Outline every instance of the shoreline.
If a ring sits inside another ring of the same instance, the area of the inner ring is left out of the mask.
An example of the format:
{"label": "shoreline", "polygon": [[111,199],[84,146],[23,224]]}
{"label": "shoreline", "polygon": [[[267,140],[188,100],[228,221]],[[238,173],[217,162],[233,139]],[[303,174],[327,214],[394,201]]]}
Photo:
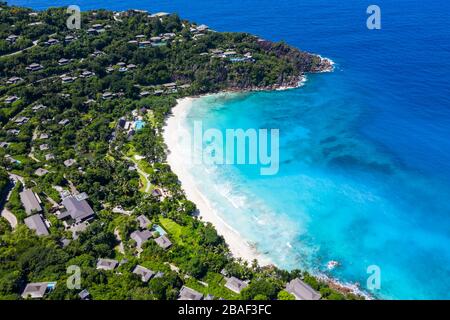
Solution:
{"label": "shoreline", "polygon": [[177,105],[172,108],[172,113],[167,119],[163,131],[164,140],[168,148],[167,161],[174,173],[178,176],[183,190],[186,194],[187,198],[195,204],[199,212],[199,218],[214,225],[219,235],[223,236],[233,256],[237,258],[241,258],[246,261],[251,262],[256,259],[261,266],[272,264],[269,258],[258,252],[243,236],[224,221],[214,210],[207,200],[198,189],[194,181],[194,177],[188,172],[188,168],[184,165],[185,159],[178,143],[180,138],[186,130],[183,128],[182,124],[194,101],[201,97],[186,97],[177,100]]}
{"label": "shoreline", "polygon": [[[163,129],[163,137],[168,149],[167,158],[167,162],[180,181],[187,198],[195,204],[199,212],[198,216],[202,221],[211,223],[215,228],[218,234],[223,237],[233,257],[242,259],[250,263],[256,259],[261,267],[275,265],[270,258],[260,252],[247,241],[245,237],[229,225],[214,210],[198,188],[194,182],[194,178],[189,172],[189,168],[185,165],[186,161],[179,144],[179,140],[186,132],[186,128],[183,127],[183,123],[195,100],[208,96],[222,94],[231,94],[240,93],[237,91],[221,91],[223,92],[213,93],[203,95],[186,97],[177,99],[177,103],[172,109],[172,113],[166,120],[166,124]],[[342,293],[351,293],[363,297],[369,301],[375,298],[363,290],[356,284],[350,283],[345,283],[322,272],[310,274],[324,282],[334,289]],[[294,89],[291,87],[277,89],[283,90]],[[303,82],[299,82],[299,86],[303,85]],[[244,94],[247,91],[239,91]]]}
{"label": "shoreline", "polygon": [[[304,86],[307,81],[307,76],[304,74],[299,76],[295,84],[285,84],[274,87],[254,88],[248,88],[242,89],[236,88],[232,88],[218,92],[186,97],[177,99],[177,103],[171,110],[171,114],[167,117],[165,126],[163,128],[163,135],[164,141],[167,147],[167,162],[180,181],[182,189],[185,193],[187,198],[197,206],[199,219],[205,222],[210,222],[215,228],[218,234],[223,237],[233,257],[241,259],[250,263],[256,259],[261,267],[275,265],[270,258],[260,252],[253,246],[248,241],[245,237],[229,225],[214,210],[208,201],[197,187],[194,181],[194,177],[189,173],[189,168],[182,164],[186,163],[182,150],[180,148],[179,139],[185,134],[189,134],[183,126],[183,122],[188,114],[195,100],[208,96],[224,94],[234,94],[250,92],[267,91],[281,91],[293,89]],[[368,293],[363,291],[357,284],[347,283],[342,283],[339,279],[333,278],[323,272],[312,273],[313,276],[326,283],[335,290],[345,294],[350,293],[363,297],[369,300],[375,299]],[[333,72],[335,68],[335,63],[330,59],[318,56],[329,65],[328,69],[317,72],[318,73]]]}
{"label": "shoreline", "polygon": [[[221,94],[240,93],[262,91],[280,91],[298,88],[304,86],[307,80],[306,74],[302,74],[293,82],[270,87],[232,88],[214,93],[186,97],[177,99],[177,104],[171,109],[171,114],[167,117],[165,126],[163,128],[163,138],[168,150],[167,155],[167,162],[180,181],[183,190],[186,194],[187,198],[195,204],[199,212],[199,216],[203,221],[212,223],[216,229],[219,235],[223,236],[233,256],[251,262],[256,259],[261,266],[273,265],[273,262],[266,256],[260,253],[238,232],[229,225],[216,213],[207,200],[198,189],[191,174],[183,164],[185,160],[182,153],[179,149],[179,139],[186,131],[182,124],[195,100],[207,96]],[[319,72],[333,72],[335,64],[331,59],[319,56],[323,65],[328,66]]]}

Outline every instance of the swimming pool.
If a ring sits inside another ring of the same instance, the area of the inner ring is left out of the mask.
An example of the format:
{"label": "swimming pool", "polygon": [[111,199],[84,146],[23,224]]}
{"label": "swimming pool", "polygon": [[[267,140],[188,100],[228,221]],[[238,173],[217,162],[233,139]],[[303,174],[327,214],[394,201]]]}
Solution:
{"label": "swimming pool", "polygon": [[136,130],[140,130],[144,127],[145,123],[145,122],[141,120],[137,120],[136,122],[135,120],[135,128]]}
{"label": "swimming pool", "polygon": [[163,228],[158,225],[155,225],[153,228],[154,230],[160,234],[160,236],[167,234],[167,233]]}

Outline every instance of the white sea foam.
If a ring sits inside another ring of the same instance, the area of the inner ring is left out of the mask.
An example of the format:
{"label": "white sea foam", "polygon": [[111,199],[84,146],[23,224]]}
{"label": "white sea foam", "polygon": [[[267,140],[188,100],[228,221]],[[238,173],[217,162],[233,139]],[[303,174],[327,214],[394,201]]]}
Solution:
{"label": "white sea foam", "polygon": [[239,183],[232,178],[225,182],[217,175],[223,171],[213,166],[196,168],[185,161],[185,149],[190,147],[183,143],[187,128],[186,118],[194,100],[190,98],[180,99],[177,106],[173,110],[173,116],[168,119],[164,132],[165,141],[169,149],[168,162],[179,178],[188,198],[197,205],[202,219],[212,223],[220,234],[224,237],[233,255],[249,262],[257,258],[262,266],[271,263],[288,268],[304,268],[311,265],[311,261],[304,260],[308,257],[313,257],[319,248],[300,242],[299,237],[306,231],[282,212],[273,212],[270,206],[264,204],[264,199],[258,198],[239,189]]}
{"label": "white sea foam", "polygon": [[[180,180],[188,198],[196,204],[199,210],[201,218],[205,221],[211,222],[215,227],[220,235],[224,237],[233,255],[240,257],[250,262],[257,258],[261,265],[272,263],[268,257],[258,252],[249,242],[249,241],[240,234],[220,217],[213,204],[200,192],[196,183],[197,177],[192,176],[191,168],[185,160],[183,149],[190,146],[183,146],[182,139],[180,139],[186,131],[184,124],[188,113],[195,98],[184,98],[179,100],[177,106],[172,109],[172,115],[167,121],[164,131],[164,138],[169,150],[168,161],[172,169],[177,175]],[[234,200],[234,205],[239,206],[239,200],[231,198],[231,204]]]}

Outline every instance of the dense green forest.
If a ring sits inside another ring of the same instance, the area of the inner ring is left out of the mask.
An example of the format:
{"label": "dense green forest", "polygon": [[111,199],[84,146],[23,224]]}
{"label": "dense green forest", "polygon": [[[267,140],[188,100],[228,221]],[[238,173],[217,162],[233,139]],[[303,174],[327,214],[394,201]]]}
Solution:
{"label": "dense green forest", "polygon": [[[0,190],[4,199],[9,192],[5,207],[17,218],[18,224],[14,228],[5,218],[0,218],[0,299],[20,299],[27,282],[57,282],[55,287],[44,299],[79,299],[82,288],[88,290],[92,299],[177,299],[183,285],[203,294],[225,299],[293,299],[284,289],[287,282],[298,277],[320,293],[324,299],[353,299],[358,297],[330,287],[327,283],[299,270],[288,272],[272,266],[260,267],[256,261],[249,263],[234,258],[212,225],[197,218],[195,205],[187,199],[175,175],[165,161],[166,149],[161,135],[165,120],[180,97],[224,90],[270,89],[295,83],[303,73],[323,70],[330,66],[318,57],[298,50],[283,43],[273,43],[245,33],[219,33],[180,18],[175,14],[155,16],[133,10],[119,13],[103,10],[82,12],[81,29],[68,29],[66,25],[67,14],[64,8],[53,8],[39,12],[2,4],[0,14]],[[84,231],[76,233],[58,217],[59,204],[67,192],[86,193],[95,215]],[[24,224],[27,214],[19,196],[24,189],[30,189],[40,198],[42,209],[41,215],[48,224],[49,235],[39,236]],[[160,226],[155,237],[163,230],[173,245],[167,249],[162,248],[154,241],[146,241],[140,249],[131,235],[141,228],[136,218],[144,215],[152,226]],[[66,269],[73,264],[81,268],[81,288],[69,289],[65,284],[70,275]],[[245,280],[249,285],[238,294],[225,288],[225,276]],[[159,273],[146,282],[132,272],[137,264]],[[99,258],[111,258],[120,262],[115,270],[99,270],[96,265]],[[123,122],[134,124],[141,120],[146,124],[139,129],[124,128]]]}

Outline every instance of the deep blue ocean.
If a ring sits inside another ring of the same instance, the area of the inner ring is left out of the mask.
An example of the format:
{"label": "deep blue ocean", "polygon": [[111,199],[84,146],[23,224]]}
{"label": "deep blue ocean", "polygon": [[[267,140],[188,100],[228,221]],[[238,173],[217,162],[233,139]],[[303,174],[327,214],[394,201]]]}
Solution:
{"label": "deep blue ocean", "polygon": [[[179,13],[183,18],[206,24],[219,31],[243,31],[253,33],[270,40],[283,40],[304,50],[330,58],[337,64],[334,73],[309,75],[305,86],[294,90],[210,97],[198,101],[187,119],[187,127],[195,120],[203,120],[205,127],[226,128],[280,128],[280,173],[274,176],[259,176],[250,166],[197,167],[195,173],[201,183],[200,188],[226,221],[278,265],[289,269],[303,267],[315,272],[322,272],[348,283],[359,283],[362,289],[366,289],[367,267],[374,264],[381,269],[381,288],[373,292],[377,297],[400,299],[450,299],[450,27],[449,22],[450,2],[442,0],[422,1],[417,0],[375,1],[381,8],[382,30],[367,30],[366,25],[368,1],[316,0],[264,0],[190,1],[180,0],[160,1],[16,0],[9,3],[42,9],[55,5],[77,4],[84,10],[99,8],[119,10],[135,8]],[[326,263],[335,259],[341,264],[331,271],[327,270]]]}

